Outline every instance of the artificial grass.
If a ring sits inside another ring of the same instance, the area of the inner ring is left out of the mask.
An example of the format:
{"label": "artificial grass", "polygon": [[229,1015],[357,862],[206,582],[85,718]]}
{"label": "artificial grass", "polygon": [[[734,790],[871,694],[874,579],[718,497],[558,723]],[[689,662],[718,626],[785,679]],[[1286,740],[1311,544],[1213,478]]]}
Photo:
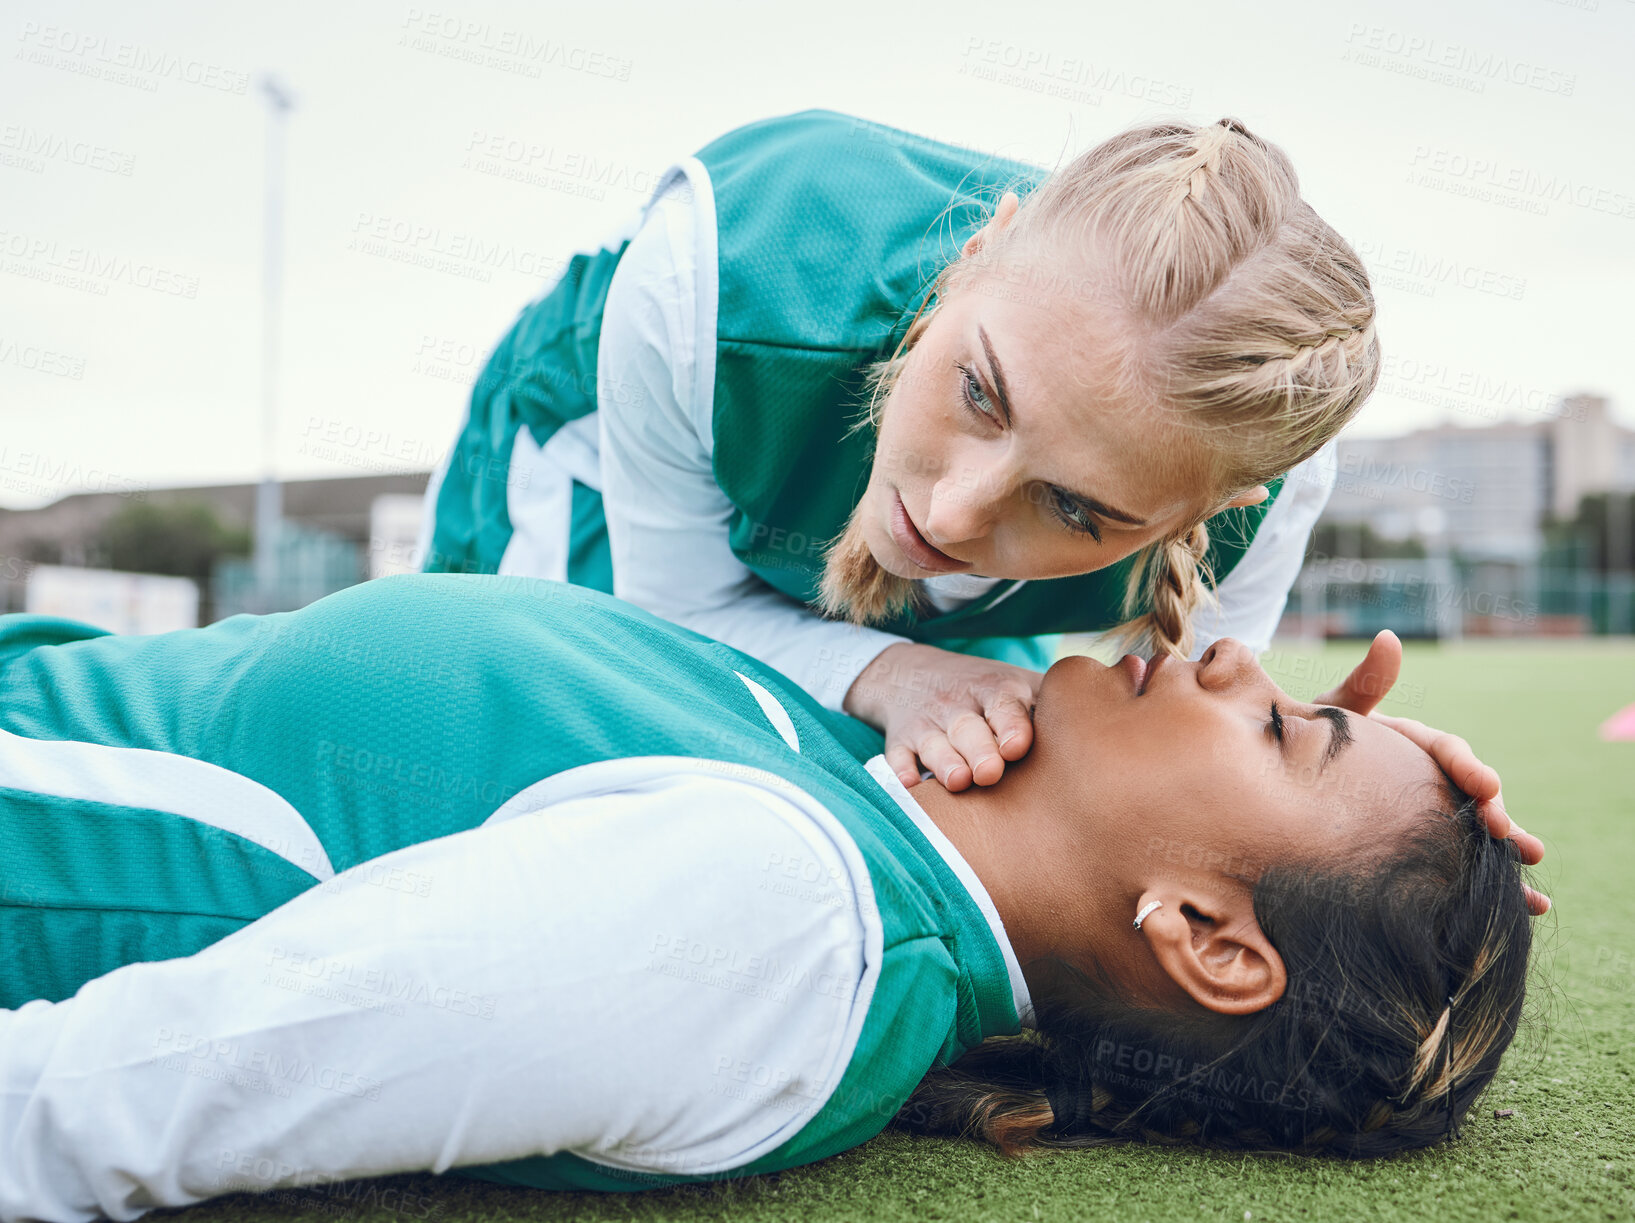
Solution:
{"label": "artificial grass", "polygon": [[[178,1213],[187,1223],[257,1223],[324,1216],[399,1222],[406,1217],[452,1223],[521,1220],[905,1220],[993,1221],[1341,1220],[1635,1220],[1635,912],[1635,742],[1607,743],[1596,738],[1598,723],[1635,699],[1635,645],[1626,640],[1409,645],[1402,680],[1384,708],[1464,735],[1501,773],[1508,810],[1547,844],[1546,862],[1534,873],[1556,905],[1537,925],[1531,1027],[1518,1039],[1493,1085],[1469,1116],[1462,1139],[1436,1150],[1365,1163],[1127,1147],[1005,1159],[976,1143],[915,1137],[892,1131],[828,1161],[773,1176],[637,1194],[565,1194],[502,1188],[455,1177],[412,1176],[224,1198]],[[1278,646],[1263,661],[1275,680],[1294,697],[1312,698],[1362,654],[1361,645],[1318,647]]]}

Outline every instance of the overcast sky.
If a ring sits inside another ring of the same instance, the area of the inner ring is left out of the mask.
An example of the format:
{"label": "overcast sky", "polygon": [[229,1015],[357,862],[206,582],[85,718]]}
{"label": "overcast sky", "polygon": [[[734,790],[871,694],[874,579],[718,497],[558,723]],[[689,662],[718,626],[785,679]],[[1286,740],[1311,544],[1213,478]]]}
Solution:
{"label": "overcast sky", "polygon": [[1635,41],[1632,0],[1225,5],[1184,0],[1148,5],[845,2],[797,6],[709,3],[282,3],[275,4],[0,3],[0,506],[37,505],[72,491],[255,479],[261,466],[261,240],[265,107],[255,82],[271,71],[297,99],[288,124],[286,298],[276,470],[287,477],[430,467],[447,445],[487,350],[560,262],[638,209],[662,167],[742,122],[819,105],[1048,165],[1143,117],[1238,118],[1291,154],[1309,202],[1362,253],[1375,277],[1387,366],[1381,387],[1353,428],[1378,435],[1445,420],[1542,419],[1561,393],[1603,392],[1622,420],[1635,422],[1628,297],[1635,280],[1635,87],[1627,59]]}

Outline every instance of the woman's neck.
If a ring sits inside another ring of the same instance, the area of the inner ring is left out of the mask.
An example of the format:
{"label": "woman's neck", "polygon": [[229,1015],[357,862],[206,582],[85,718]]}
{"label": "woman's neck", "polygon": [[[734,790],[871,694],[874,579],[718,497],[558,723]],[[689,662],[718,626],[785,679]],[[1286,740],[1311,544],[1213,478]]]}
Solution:
{"label": "woman's neck", "polygon": [[1084,797],[1061,786],[1064,770],[1044,767],[1037,745],[1027,758],[1008,765],[1003,779],[993,787],[971,787],[954,795],[932,778],[907,791],[961,854],[990,894],[1031,990],[1042,987],[1041,967],[1029,964],[1050,956],[1109,976],[1134,995],[1167,1000],[1173,986],[1130,923],[1145,881],[1140,862],[1141,846],[1124,834],[1131,823],[1116,813],[1094,810]]}

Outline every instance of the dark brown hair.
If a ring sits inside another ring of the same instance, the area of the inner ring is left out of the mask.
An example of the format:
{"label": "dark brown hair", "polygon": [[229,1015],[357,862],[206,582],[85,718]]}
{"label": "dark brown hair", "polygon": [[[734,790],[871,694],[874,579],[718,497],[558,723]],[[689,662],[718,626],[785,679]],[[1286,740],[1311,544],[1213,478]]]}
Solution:
{"label": "dark brown hair", "polygon": [[1433,810],[1397,853],[1364,874],[1285,868],[1268,869],[1253,887],[1255,917],[1286,963],[1288,985],[1282,999],[1252,1016],[1148,1011],[1123,1002],[1107,984],[1056,960],[1036,1001],[1038,1029],[985,1042],[954,1065],[930,1073],[897,1116],[896,1124],[911,1131],[977,1136],[1011,1155],[1029,1147],[1078,1147],[1134,1141],[1366,1157],[1431,1145],[1456,1135],[1458,1124],[1494,1074],[1518,1027],[1524,1003],[1531,930],[1515,845],[1489,837],[1472,801],[1454,792],[1452,810]]}

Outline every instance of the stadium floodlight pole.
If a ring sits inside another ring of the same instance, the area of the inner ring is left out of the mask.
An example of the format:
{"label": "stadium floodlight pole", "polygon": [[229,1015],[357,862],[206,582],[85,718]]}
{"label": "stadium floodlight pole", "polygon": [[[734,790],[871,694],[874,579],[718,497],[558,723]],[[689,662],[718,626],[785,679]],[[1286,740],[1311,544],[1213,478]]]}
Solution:
{"label": "stadium floodlight pole", "polygon": [[277,400],[281,322],[285,119],[295,103],[292,94],[272,76],[262,76],[258,84],[267,109],[264,173],[263,326],[262,363],[262,472],[256,495],[254,533],[254,563],[257,611],[279,611],[274,604],[278,578],[278,547],[282,508],[281,490],[275,474],[277,427]]}

